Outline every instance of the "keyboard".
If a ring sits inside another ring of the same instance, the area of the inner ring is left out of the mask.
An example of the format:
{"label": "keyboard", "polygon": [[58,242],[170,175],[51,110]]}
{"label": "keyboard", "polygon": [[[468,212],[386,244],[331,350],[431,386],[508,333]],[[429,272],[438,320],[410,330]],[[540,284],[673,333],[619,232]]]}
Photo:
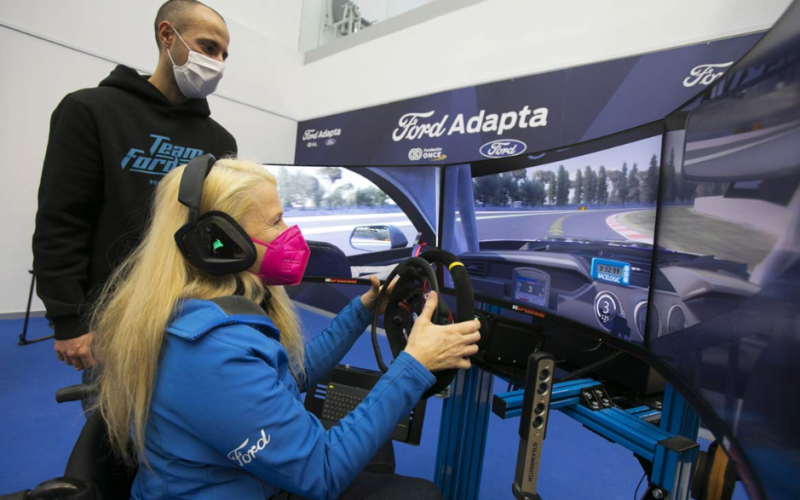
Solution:
{"label": "keyboard", "polygon": [[369,391],[342,384],[329,383],[322,409],[321,415],[322,419],[334,421],[339,421],[356,408],[368,395]]}
{"label": "keyboard", "polygon": [[[307,410],[321,420],[324,427],[328,429],[350,413],[365,399],[382,375],[380,372],[350,366],[340,365],[332,370],[327,377],[311,387],[306,395],[304,403]],[[392,439],[419,446],[426,407],[426,399],[419,402],[409,414],[404,415],[395,428],[392,434]]]}

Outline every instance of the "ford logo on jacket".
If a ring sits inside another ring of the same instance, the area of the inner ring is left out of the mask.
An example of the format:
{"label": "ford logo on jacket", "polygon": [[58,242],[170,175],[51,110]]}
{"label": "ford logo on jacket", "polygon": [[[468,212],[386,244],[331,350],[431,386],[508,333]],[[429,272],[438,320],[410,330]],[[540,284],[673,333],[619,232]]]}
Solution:
{"label": "ford logo on jacket", "polygon": [[521,141],[513,139],[503,139],[501,140],[495,140],[485,144],[479,150],[481,155],[488,158],[497,158],[514,156],[522,153],[527,149],[527,145]]}

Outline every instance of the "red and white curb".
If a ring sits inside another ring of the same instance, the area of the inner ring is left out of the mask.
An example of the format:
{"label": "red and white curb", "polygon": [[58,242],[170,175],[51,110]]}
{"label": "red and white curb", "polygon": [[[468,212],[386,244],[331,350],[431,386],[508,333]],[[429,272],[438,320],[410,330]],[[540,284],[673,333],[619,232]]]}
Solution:
{"label": "red and white curb", "polygon": [[623,214],[614,214],[606,218],[606,224],[613,230],[628,240],[653,245],[653,238],[645,235],[637,231],[626,226],[618,221],[617,217]]}

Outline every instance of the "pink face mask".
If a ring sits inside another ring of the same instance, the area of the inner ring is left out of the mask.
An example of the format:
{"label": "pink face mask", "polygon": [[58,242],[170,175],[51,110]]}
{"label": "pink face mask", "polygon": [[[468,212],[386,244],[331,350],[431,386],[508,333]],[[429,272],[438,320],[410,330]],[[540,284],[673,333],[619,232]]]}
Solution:
{"label": "pink face mask", "polygon": [[300,283],[310,256],[310,250],[298,226],[294,225],[283,232],[269,244],[250,238],[253,242],[266,247],[266,252],[259,270],[256,274],[267,285],[296,285]]}

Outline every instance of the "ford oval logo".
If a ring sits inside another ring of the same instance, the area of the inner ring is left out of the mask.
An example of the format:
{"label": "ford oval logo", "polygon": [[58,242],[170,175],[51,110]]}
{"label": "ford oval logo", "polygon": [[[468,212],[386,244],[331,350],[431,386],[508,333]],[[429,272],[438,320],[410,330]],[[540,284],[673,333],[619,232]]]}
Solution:
{"label": "ford oval logo", "polygon": [[326,146],[331,146],[337,143],[336,139],[330,138],[325,142]]}
{"label": "ford oval logo", "polygon": [[495,140],[485,144],[479,150],[481,155],[488,158],[497,158],[513,156],[521,154],[527,149],[527,145],[521,141],[513,139],[503,139],[501,140]]}

